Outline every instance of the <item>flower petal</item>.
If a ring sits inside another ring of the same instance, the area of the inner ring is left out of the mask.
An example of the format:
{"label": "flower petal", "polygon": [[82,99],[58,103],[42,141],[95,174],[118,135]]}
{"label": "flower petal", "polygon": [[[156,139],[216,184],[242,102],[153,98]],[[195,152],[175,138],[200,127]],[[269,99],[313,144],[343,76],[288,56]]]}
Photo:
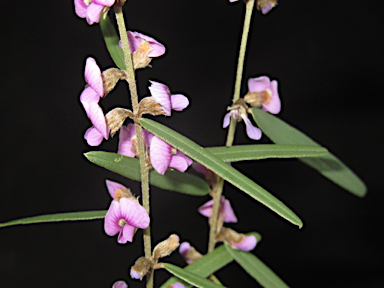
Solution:
{"label": "flower petal", "polygon": [[140,279],[142,276],[142,274],[138,272],[131,268],[130,273],[131,278],[136,279]]}
{"label": "flower petal", "polygon": [[263,7],[261,7],[262,14],[266,14],[275,6],[272,6],[268,1],[266,5],[263,9]]}
{"label": "flower petal", "polygon": [[149,152],[150,156],[151,163],[155,170],[160,174],[164,174],[167,169],[168,168],[172,158],[172,153],[171,151],[172,147],[167,143],[161,139],[155,136],[152,139]]}
{"label": "flower petal", "polygon": [[117,153],[126,156],[131,157],[135,157],[135,154],[133,150],[132,152],[132,139],[136,134],[134,124],[128,124],[128,126],[123,126],[120,128],[119,141],[118,149]]}
{"label": "flower petal", "polygon": [[87,13],[86,18],[88,24],[91,25],[99,22],[101,13],[104,8],[104,6],[93,3],[90,3],[87,9]]}
{"label": "flower petal", "polygon": [[84,102],[89,104],[92,103],[98,103],[100,99],[100,97],[96,91],[91,88],[93,87],[87,86],[83,91],[80,96],[80,101],[83,105],[85,110]]}
{"label": "flower petal", "polygon": [[102,134],[105,139],[108,139],[108,131],[106,123],[105,117],[101,108],[97,103],[90,103],[89,106],[88,116],[92,123],[95,129],[96,129]]}
{"label": "flower petal", "polygon": [[153,81],[148,81],[152,84],[149,88],[151,95],[157,103],[159,103],[162,107],[166,115],[170,116],[171,114],[171,97],[169,88],[165,85],[161,83]]}
{"label": "flower petal", "polygon": [[184,288],[186,287],[182,284],[178,282],[175,283],[171,285],[173,285],[173,288]]}
{"label": "flower petal", "polygon": [[278,92],[278,83],[276,80],[272,80],[270,86],[271,96],[270,100],[268,104],[264,104],[262,105],[262,109],[269,112],[273,114],[277,114],[280,112],[281,108],[281,103]]}
{"label": "flower petal", "polygon": [[223,195],[220,202],[222,213],[224,213],[224,217],[223,221],[227,223],[237,223],[238,221],[236,216],[232,208],[229,200],[225,199],[225,198]]}
{"label": "flower petal", "polygon": [[112,287],[113,288],[128,288],[128,286],[125,281],[118,281],[114,283]]}
{"label": "flower petal", "polygon": [[120,199],[120,208],[121,214],[129,226],[130,225],[139,228],[143,229],[147,228],[150,222],[150,219],[147,212],[146,211],[140,204],[135,201],[131,199],[125,198],[124,197]]}
{"label": "flower petal", "polygon": [[261,138],[262,134],[261,130],[253,125],[246,115],[244,117],[242,114],[242,117],[244,121],[246,126],[246,130],[248,137],[255,140],[259,140]]}
{"label": "flower petal", "polygon": [[[178,170],[181,172],[185,172],[189,166],[188,163],[184,157],[175,155],[173,156],[172,157],[169,166],[170,167]],[[185,157],[189,159],[189,158],[185,156]]]}
{"label": "flower petal", "polygon": [[231,243],[234,248],[237,249],[245,251],[249,251],[253,250],[256,246],[257,244],[257,240],[255,236],[253,235],[249,235],[251,236],[245,236],[242,241],[241,243],[237,243],[233,242]]}
{"label": "flower petal", "polygon": [[104,221],[104,229],[107,235],[112,236],[116,235],[120,232],[122,228],[119,224],[120,219],[122,219],[120,211],[120,204],[117,200],[113,200],[106,214]]}
{"label": "flower petal", "polygon": [[89,145],[92,146],[96,146],[100,145],[104,138],[102,134],[96,129],[93,127],[92,127],[88,129],[87,130],[84,135],[84,137]]}
{"label": "flower petal", "polygon": [[106,181],[106,185],[109,193],[114,200],[115,193],[117,189],[128,189],[125,186],[119,183],[113,181],[107,180]]}
{"label": "flower petal", "polygon": [[[99,94],[99,96],[103,96],[104,94],[103,80],[102,78],[101,71],[95,60],[91,57],[88,57],[86,61],[85,70],[85,79],[89,86]],[[90,8],[91,6],[93,4],[90,4]]]}
{"label": "flower petal", "polygon": [[[152,49],[148,54],[148,57],[157,57],[163,55],[165,52],[165,46],[153,38],[138,32],[131,31],[127,31],[127,34],[130,48],[131,52],[132,53],[137,50],[142,40],[144,40],[148,42]],[[121,41],[119,42],[120,46],[122,47]]]}
{"label": "flower petal", "polygon": [[171,108],[172,110],[181,111],[186,108],[189,104],[189,101],[187,97],[183,95],[179,94],[175,94],[177,95],[171,95]]}
{"label": "flower petal", "polygon": [[125,244],[127,241],[132,242],[136,227],[126,224],[122,227],[122,229],[118,237],[118,243],[121,244]]}
{"label": "flower petal", "polygon": [[110,7],[114,4],[116,0],[92,0],[92,2],[96,4],[105,6]]}
{"label": "flower petal", "polygon": [[270,88],[270,81],[269,77],[265,76],[261,76],[261,77],[254,78],[250,78],[248,81],[248,86],[249,92],[261,92],[266,90]]}
{"label": "flower petal", "polygon": [[86,11],[88,6],[85,2],[84,0],[74,0],[75,9],[75,13],[81,18],[85,18],[86,16]]}
{"label": "flower petal", "polygon": [[198,208],[198,212],[204,216],[210,218],[212,215],[212,211],[214,200],[212,200],[214,199],[210,200]]}
{"label": "flower petal", "polygon": [[225,128],[229,126],[230,122],[230,116],[234,113],[231,111],[227,113],[224,118],[223,124],[223,128]]}

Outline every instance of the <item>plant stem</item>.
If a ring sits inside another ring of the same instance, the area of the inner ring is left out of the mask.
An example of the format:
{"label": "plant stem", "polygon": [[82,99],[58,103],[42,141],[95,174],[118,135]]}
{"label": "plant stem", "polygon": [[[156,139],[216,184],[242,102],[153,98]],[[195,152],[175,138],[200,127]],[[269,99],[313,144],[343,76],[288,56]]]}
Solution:
{"label": "plant stem", "polygon": [[[240,47],[238,61],[235,84],[233,99],[233,103],[240,98],[240,90],[243,71],[245,55],[249,31],[251,19],[252,14],[255,0],[247,0],[246,3],[246,11],[244,21],[243,30]],[[213,189],[215,191],[213,199],[214,201],[213,209],[211,219],[210,233],[209,236],[208,253],[214,250],[216,242],[215,238],[217,233],[217,221],[220,203],[221,194],[223,190],[224,181],[221,177],[217,184]],[[237,120],[231,118],[231,120],[227,135],[226,146],[229,147],[233,144],[237,121]]]}
{"label": "plant stem", "polygon": [[[120,38],[122,42],[127,76],[127,80],[131,97],[133,112],[136,116],[138,113],[138,96],[132,59],[127,34],[122,8],[120,5],[115,5],[114,7]],[[142,190],[143,206],[150,216],[149,184],[149,178],[148,169],[146,163],[146,157],[143,138],[142,127],[137,123],[135,123],[135,128],[136,132],[140,163]],[[145,258],[151,258],[151,242],[150,225],[143,232]],[[147,288],[153,288],[153,271],[147,274]]]}

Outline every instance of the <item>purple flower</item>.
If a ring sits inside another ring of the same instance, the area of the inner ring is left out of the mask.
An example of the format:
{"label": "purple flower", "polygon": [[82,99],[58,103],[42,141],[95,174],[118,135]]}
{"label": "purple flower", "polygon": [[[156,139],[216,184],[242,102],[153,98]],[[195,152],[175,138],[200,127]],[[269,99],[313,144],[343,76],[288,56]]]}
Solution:
{"label": "purple flower", "polygon": [[[229,223],[237,223],[237,218],[232,208],[229,200],[225,199],[226,198],[222,195],[220,199],[219,216],[224,222]],[[214,200],[210,200],[203,205],[199,208],[198,209],[199,213],[206,217],[210,218],[212,216],[213,206]]]}
{"label": "purple flower", "polygon": [[181,111],[186,108],[189,104],[188,98],[181,94],[171,95],[169,88],[165,85],[161,83],[153,81],[150,81],[151,85],[149,89],[154,100],[161,105],[166,115],[171,116],[171,110]]}
{"label": "purple flower", "polygon": [[188,252],[191,248],[191,246],[189,242],[184,242],[180,244],[179,248],[179,252],[188,264],[190,264],[194,262],[193,260],[187,257],[187,254]]}
{"label": "purple flower", "polygon": [[127,241],[132,242],[133,237],[136,230],[138,228],[144,229],[148,227],[150,220],[148,214],[144,208],[135,200],[122,197],[119,201],[113,200],[111,204],[105,217],[104,225],[104,229],[107,235],[112,236],[119,234],[118,239],[118,243],[125,244]]}
{"label": "purple flower", "polygon": [[[246,100],[247,96],[254,101],[257,97],[258,106],[261,106],[262,109],[271,113],[276,114],[280,112],[281,108],[281,104],[278,92],[278,84],[276,80],[270,81],[269,77],[265,76],[254,78],[250,78],[248,81],[248,85],[249,93],[245,97]],[[252,105],[252,102],[250,102],[246,101]]]}
{"label": "purple flower", "polygon": [[[168,167],[176,169],[183,172],[191,165],[193,161],[182,153],[182,152],[175,149],[167,143],[146,130],[143,128],[143,136],[146,148],[149,152],[150,160],[153,167],[159,174],[164,174]],[[120,131],[118,153],[130,157],[138,156],[136,142],[136,132],[133,124],[128,124],[128,126],[123,126]]]}
{"label": "purple flower", "polygon": [[170,285],[171,287],[172,288],[184,288],[186,287],[182,284],[178,282],[175,283]]}
{"label": "purple flower", "polygon": [[246,110],[242,109],[242,107],[237,108],[233,109],[225,115],[223,123],[223,128],[225,128],[229,126],[230,122],[230,117],[232,117],[237,120],[243,119],[245,123],[246,127],[246,131],[249,138],[256,140],[260,140],[262,133],[260,129],[254,126],[253,125],[249,119]]}
{"label": "purple flower", "polygon": [[236,249],[245,251],[249,251],[253,250],[256,246],[257,244],[257,240],[255,236],[253,235],[249,235],[251,236],[244,236],[244,237],[240,243],[232,242],[230,243],[232,247]]}
{"label": "purple flower", "polygon": [[[150,37],[140,33],[139,32],[127,31],[128,40],[131,53],[134,53],[139,47],[143,40],[144,41],[148,42],[152,49],[148,54],[147,56],[152,58],[153,57],[158,57],[164,54],[165,52],[165,46],[153,38]],[[120,39],[119,45],[122,49],[122,44]]]}
{"label": "purple flower", "polygon": [[261,9],[262,14],[267,14],[271,9],[277,5],[277,0],[258,0],[257,3],[257,7],[260,11]]}
{"label": "purple flower", "polygon": [[112,287],[113,288],[128,288],[128,286],[125,281],[118,281],[114,283]]}
{"label": "purple flower", "polygon": [[87,141],[89,145],[96,146],[100,144],[103,138],[108,140],[108,130],[104,114],[101,108],[98,104],[100,97],[104,97],[104,91],[102,75],[99,67],[96,62],[93,58],[89,57],[86,61],[84,77],[88,85],[83,91],[80,96],[80,100],[86,112],[87,116],[91,121],[93,128],[89,128],[85,133],[84,137]]}
{"label": "purple flower", "polygon": [[106,7],[111,7],[115,2],[115,0],[91,0],[93,1],[87,0],[74,0],[75,10],[76,14],[81,18],[86,18],[88,24],[92,25],[94,23],[98,23],[100,18],[100,16],[105,6]]}

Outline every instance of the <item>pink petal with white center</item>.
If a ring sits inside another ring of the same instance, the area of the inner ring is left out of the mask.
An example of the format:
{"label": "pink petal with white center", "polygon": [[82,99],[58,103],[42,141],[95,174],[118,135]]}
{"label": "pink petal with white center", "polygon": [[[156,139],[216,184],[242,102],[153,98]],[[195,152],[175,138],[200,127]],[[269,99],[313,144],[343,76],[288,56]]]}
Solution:
{"label": "pink petal with white center", "polygon": [[248,81],[248,86],[249,92],[260,92],[270,89],[270,81],[269,77],[265,76],[261,76],[261,77],[254,78],[250,78]]}
{"label": "pink petal with white center", "polygon": [[92,146],[96,146],[100,145],[104,138],[102,134],[96,129],[93,127],[92,127],[88,129],[87,130],[84,135],[84,137],[89,145]]}
{"label": "pink petal with white center", "polygon": [[96,91],[89,86],[83,90],[83,91],[80,96],[80,100],[84,107],[85,109],[84,103],[89,103],[87,104],[94,103],[98,103],[100,99],[100,97]]}
{"label": "pink petal with white center", "polygon": [[147,228],[150,222],[150,219],[147,212],[146,212],[145,208],[135,201],[127,198],[122,197],[119,202],[120,204],[120,209],[122,218],[127,222],[127,224],[135,227],[143,229]]}
{"label": "pink petal with white center", "polygon": [[113,288],[128,288],[128,286],[125,281],[118,281],[114,283],[112,287]]}
{"label": "pink petal with white center", "polygon": [[105,117],[101,108],[97,103],[90,103],[88,109],[87,107],[88,112],[88,116],[92,123],[95,129],[96,129],[102,134],[105,139],[108,139],[108,131],[106,123]]}
{"label": "pink petal with white center", "polygon": [[132,152],[132,139],[136,134],[134,124],[129,124],[126,126],[122,126],[120,129],[119,139],[118,152],[116,153],[126,156],[131,157],[135,157],[135,154],[133,150]]}
{"label": "pink petal with white center", "polygon": [[94,3],[90,3],[87,9],[86,14],[86,19],[88,24],[91,25],[99,22],[101,13],[104,8],[104,6],[103,5],[99,5]]}
{"label": "pink petal with white center", "polygon": [[85,18],[86,16],[86,11],[88,6],[85,2],[84,0],[74,0],[75,10],[76,14],[81,18]]}
{"label": "pink petal with white center", "polygon": [[245,236],[242,242],[238,244],[239,243],[232,242],[231,245],[236,249],[245,251],[249,251],[253,250],[256,246],[257,244],[257,240],[255,236],[253,235],[249,235],[251,236]]}
{"label": "pink petal with white center", "polygon": [[124,244],[127,242],[132,242],[134,234],[135,234],[135,227],[128,224],[125,224],[120,232],[117,240],[119,244]]}
{"label": "pink petal with white center", "polygon": [[152,84],[149,88],[152,97],[153,97],[155,101],[161,105],[166,115],[170,116],[171,114],[171,106],[172,108],[171,101],[171,96],[169,88],[165,85],[161,83],[153,81],[148,81]]}
{"label": "pink petal with white center", "polygon": [[232,208],[229,200],[225,199],[225,198],[226,197],[222,196],[220,203],[222,211],[224,214],[225,215],[223,221],[227,223],[237,223],[238,221],[236,216]]}
{"label": "pink petal with white center", "polygon": [[114,200],[115,193],[117,189],[128,189],[125,186],[119,183],[113,181],[107,180],[106,181],[106,185],[109,193]]}
{"label": "pink petal with white center", "polygon": [[[103,96],[104,95],[104,91],[103,82],[101,71],[95,60],[91,57],[88,57],[86,61],[85,70],[84,76],[86,81],[92,89],[96,91],[96,92],[99,96]],[[91,3],[90,6],[92,5]]]}
{"label": "pink petal with white center", "polygon": [[105,6],[110,7],[114,4],[116,0],[92,0],[92,2],[96,4]]}
{"label": "pink petal with white center", "polygon": [[242,117],[244,121],[246,126],[246,130],[248,137],[255,140],[259,140],[261,138],[262,134],[261,130],[258,128],[253,126],[253,125],[246,115],[244,117],[242,114]]}
{"label": "pink petal with white center", "polygon": [[212,211],[214,200],[212,199],[204,204],[198,208],[198,212],[204,216],[210,218],[212,215]]}
{"label": "pink petal with white center", "polygon": [[181,111],[186,108],[189,104],[189,101],[187,97],[183,95],[179,94],[175,94],[177,95],[171,95],[171,109],[177,111]]}
{"label": "pink petal with white center", "polygon": [[223,128],[225,128],[229,126],[230,122],[230,117],[234,112],[233,110],[229,112],[225,115],[223,123]]}
{"label": "pink petal with white center", "polygon": [[281,103],[278,92],[278,83],[276,80],[272,80],[274,81],[271,81],[270,92],[271,90],[271,96],[270,100],[268,104],[264,104],[260,107],[264,110],[269,112],[273,114],[278,114],[281,110]]}
{"label": "pink petal with white center", "polygon": [[151,163],[153,167],[158,173],[163,175],[169,166],[170,163],[172,158],[172,150],[171,152],[172,147],[167,143],[161,139],[155,136],[152,139],[149,151]]}
{"label": "pink petal with white center", "polygon": [[119,221],[122,219],[120,211],[120,204],[117,200],[113,200],[106,214],[104,221],[104,229],[107,235],[112,236],[116,235],[117,234],[121,231],[122,227],[119,225]]}
{"label": "pink petal with white center", "polygon": [[189,166],[188,163],[185,158],[180,156],[174,155],[173,157],[172,155],[171,161],[169,165],[169,167],[179,170],[181,172],[185,172]]}

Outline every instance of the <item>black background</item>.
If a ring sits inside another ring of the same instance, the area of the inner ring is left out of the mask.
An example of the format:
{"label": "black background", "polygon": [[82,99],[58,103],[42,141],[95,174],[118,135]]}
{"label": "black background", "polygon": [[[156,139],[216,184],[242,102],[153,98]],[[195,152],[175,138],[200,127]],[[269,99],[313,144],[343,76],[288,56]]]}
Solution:
{"label": "black background", "polygon": [[[275,271],[292,287],[380,287],[384,286],[382,236],[382,207],[383,199],[381,167],[382,159],[382,107],[379,100],[383,98],[383,1],[283,1],[267,16],[255,11],[248,45],[242,93],[246,93],[246,79],[266,75],[279,80],[279,89],[283,107],[280,117],[306,133],[329,149],[361,176],[368,186],[368,194],[363,200],[346,192],[296,160],[265,160],[234,165],[286,203],[304,220],[304,227],[301,231],[228,184],[224,193],[231,201],[240,223],[229,226],[241,232],[259,231],[264,239],[253,252]],[[111,68],[112,62],[104,46],[98,24],[91,26],[75,15],[72,1],[8,1],[1,4],[1,154],[1,185],[0,222],[46,213],[107,209],[111,200],[103,182],[106,178],[124,183],[139,195],[139,184],[87,163],[82,153],[92,150],[116,151],[118,136],[95,148],[89,147],[83,139],[83,133],[90,125],[78,99],[84,85],[83,71],[86,57],[94,56],[102,69]],[[153,61],[153,68],[137,72],[139,95],[148,96],[148,79],[166,83],[173,92],[187,94],[191,103],[187,110],[159,120],[204,146],[224,145],[226,130],[221,128],[222,120],[231,99],[244,6],[242,2],[229,4],[226,0],[173,1],[142,0],[128,2],[124,7],[129,28],[154,37],[167,46],[167,55]],[[115,237],[105,236],[102,220],[84,222],[19,226],[0,229],[0,287],[110,287],[116,279],[128,279],[130,287],[143,287],[143,283],[130,280],[127,271],[142,251],[141,230],[136,234],[134,244],[118,245]],[[206,252],[207,220],[195,211],[208,197],[194,197],[153,189],[151,194],[153,239],[154,244],[176,231],[183,240],[191,241],[199,251]],[[228,287],[259,287],[234,263],[216,274]],[[128,106],[127,86],[123,83],[101,103],[105,111],[117,106]],[[240,123],[237,130],[236,144],[253,144],[244,133],[244,124]],[[182,258],[176,253],[166,260],[183,266]],[[160,270],[154,277],[159,285],[169,274]],[[269,143],[264,136],[261,143]]]}

